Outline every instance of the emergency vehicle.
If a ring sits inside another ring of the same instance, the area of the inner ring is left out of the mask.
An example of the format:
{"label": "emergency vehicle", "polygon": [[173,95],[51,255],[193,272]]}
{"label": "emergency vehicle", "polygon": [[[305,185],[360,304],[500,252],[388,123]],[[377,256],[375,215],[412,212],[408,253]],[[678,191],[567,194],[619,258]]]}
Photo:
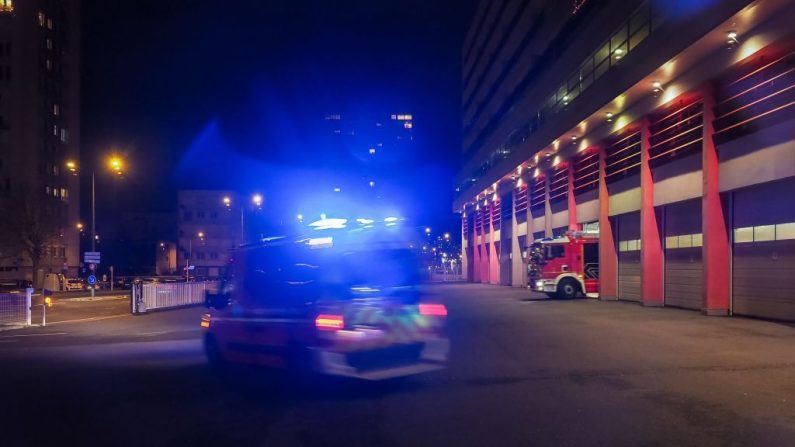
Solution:
{"label": "emergency vehicle", "polygon": [[245,363],[373,380],[409,375],[444,368],[450,346],[445,333],[446,307],[438,298],[428,295],[420,284],[420,268],[414,243],[391,219],[380,224],[369,219],[351,225],[344,219],[336,219],[331,223],[316,225],[310,234],[293,237],[270,238],[234,251],[231,256],[231,276],[222,287],[218,295],[208,296],[208,303],[212,309],[202,317],[205,353],[212,364]]}
{"label": "emergency vehicle", "polygon": [[598,296],[599,282],[599,251],[598,247],[599,239],[598,234],[572,231],[560,237],[539,239],[532,244],[530,252],[529,277],[529,284],[533,285],[534,290],[545,293],[552,298],[573,298],[580,294],[592,297]]}

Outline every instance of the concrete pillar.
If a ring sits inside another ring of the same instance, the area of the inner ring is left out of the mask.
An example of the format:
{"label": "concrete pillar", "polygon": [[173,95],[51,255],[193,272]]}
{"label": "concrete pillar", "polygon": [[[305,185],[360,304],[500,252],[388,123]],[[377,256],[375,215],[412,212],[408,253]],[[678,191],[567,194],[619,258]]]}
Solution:
{"label": "concrete pillar", "polygon": [[567,164],[568,183],[567,192],[568,226],[569,231],[575,231],[579,230],[579,225],[577,221],[577,216],[576,201],[574,187],[574,165],[573,160]]}
{"label": "concrete pillar", "polygon": [[[524,269],[522,255],[523,248],[519,243],[519,237],[523,235],[518,233],[519,225],[517,218],[516,205],[516,198],[522,187],[513,189],[512,196],[511,225],[512,226],[511,237],[511,285],[514,287],[521,287],[526,285],[526,276],[523,271]],[[528,207],[529,212],[529,203],[527,203]]]}
{"label": "concrete pillar", "polygon": [[468,229],[467,218],[471,219],[471,212],[465,206],[462,215],[461,238],[461,272],[465,281],[469,282],[473,281],[468,272],[469,258],[467,250],[470,245],[470,241],[467,237],[467,227]]}
{"label": "concrete pillar", "polygon": [[545,237],[552,237],[553,233],[552,228],[552,213],[550,199],[550,184],[551,176],[545,175],[544,180],[544,195]]}
{"label": "concrete pillar", "polygon": [[650,134],[648,117],[641,120],[641,161],[640,172],[641,194],[640,224],[641,246],[641,298],[643,306],[662,306],[664,302],[664,285],[663,281],[664,257],[660,227],[660,223],[654,207],[654,182],[652,172],[649,163]]}
{"label": "concrete pillar", "polygon": [[499,218],[495,200],[489,204],[489,225],[491,237],[491,242],[489,246],[489,263],[488,267],[489,271],[489,283],[494,284],[500,284],[500,264],[499,253],[497,248],[497,244],[500,240],[499,234],[499,230],[495,229],[493,223],[495,218]]}
{"label": "concrete pillar", "polygon": [[618,261],[616,248],[611,221],[609,219],[609,192],[605,178],[606,154],[603,146],[599,153],[599,229],[600,233],[599,254],[599,273],[600,277],[599,286],[599,296],[600,300],[617,300],[618,266]]}
{"label": "concrete pillar", "polygon": [[702,165],[703,181],[702,204],[702,241],[703,279],[702,312],[707,315],[729,315],[731,292],[730,288],[731,272],[731,256],[730,235],[726,215],[728,207],[723,203],[719,190],[719,163],[717,151],[713,142],[714,98],[711,86],[707,84],[703,89]]}

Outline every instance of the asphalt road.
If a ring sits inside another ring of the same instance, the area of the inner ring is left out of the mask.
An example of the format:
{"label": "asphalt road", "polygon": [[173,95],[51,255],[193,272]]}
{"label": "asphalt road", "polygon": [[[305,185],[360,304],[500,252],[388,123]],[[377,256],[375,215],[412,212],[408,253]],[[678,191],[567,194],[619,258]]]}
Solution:
{"label": "asphalt road", "polygon": [[452,347],[449,369],[411,378],[375,384],[325,380],[304,388],[263,370],[248,370],[220,377],[207,368],[200,350],[198,320],[200,308],[71,323],[0,333],[0,433],[3,445],[263,445],[421,446],[426,445],[685,445],[794,445],[795,430],[795,326],[737,318],[709,318],[690,311],[641,307],[636,304],[590,300],[557,301],[529,299],[528,291],[480,285],[444,285],[435,290],[447,297]]}

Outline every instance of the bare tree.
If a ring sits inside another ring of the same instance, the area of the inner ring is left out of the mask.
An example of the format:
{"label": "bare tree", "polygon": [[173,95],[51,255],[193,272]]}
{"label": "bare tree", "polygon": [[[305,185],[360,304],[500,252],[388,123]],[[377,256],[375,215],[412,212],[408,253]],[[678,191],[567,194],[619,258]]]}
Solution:
{"label": "bare tree", "polygon": [[0,200],[0,245],[6,247],[4,251],[8,254],[26,258],[30,260],[32,267],[34,287],[41,287],[40,279],[37,274],[47,246],[52,245],[61,237],[61,230],[56,213],[57,209],[46,195],[27,187],[26,190],[18,192]]}

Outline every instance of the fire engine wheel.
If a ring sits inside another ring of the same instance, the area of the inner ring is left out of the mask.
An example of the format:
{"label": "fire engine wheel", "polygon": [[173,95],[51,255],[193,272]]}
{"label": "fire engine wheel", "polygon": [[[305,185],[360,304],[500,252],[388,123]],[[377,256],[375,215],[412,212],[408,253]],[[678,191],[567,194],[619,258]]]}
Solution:
{"label": "fire engine wheel", "polygon": [[574,280],[570,279],[564,279],[559,282],[557,289],[557,297],[564,299],[571,299],[576,297],[579,291],[580,287]]}

